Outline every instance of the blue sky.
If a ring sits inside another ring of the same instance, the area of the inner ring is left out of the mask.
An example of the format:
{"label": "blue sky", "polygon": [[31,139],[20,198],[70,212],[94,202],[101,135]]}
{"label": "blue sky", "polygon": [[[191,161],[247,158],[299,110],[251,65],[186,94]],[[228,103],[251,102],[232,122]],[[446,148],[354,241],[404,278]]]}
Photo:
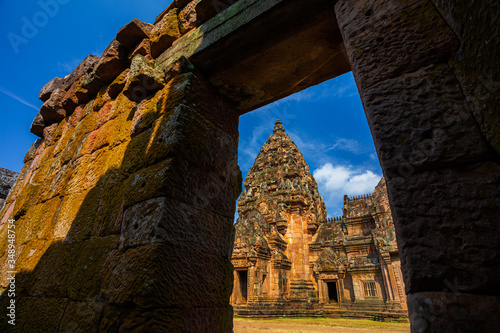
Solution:
{"label": "blue sky", "polygon": [[[0,0],[0,62],[2,66],[0,78],[0,103],[2,110],[2,125],[0,129],[0,167],[20,172],[24,155],[36,137],[29,132],[29,128],[42,103],[38,98],[40,89],[55,76],[62,77],[71,72],[76,65],[89,54],[100,55],[122,26],[135,18],[152,23],[157,16],[171,1],[144,0],[140,2],[127,0],[86,0],[24,0],[20,2]],[[261,147],[271,133],[276,119],[281,119],[286,130],[303,154],[319,185],[320,194],[324,197],[330,217],[340,215],[343,195],[357,195],[371,192],[382,175],[360,99],[351,72],[342,76],[301,92],[245,115],[240,118],[240,141],[239,164],[245,177]]]}

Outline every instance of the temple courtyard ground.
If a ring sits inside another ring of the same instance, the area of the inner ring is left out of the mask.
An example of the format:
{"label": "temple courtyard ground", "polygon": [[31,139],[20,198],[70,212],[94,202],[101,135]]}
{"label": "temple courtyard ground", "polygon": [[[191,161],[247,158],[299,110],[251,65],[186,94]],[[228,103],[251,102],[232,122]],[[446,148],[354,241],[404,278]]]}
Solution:
{"label": "temple courtyard ground", "polygon": [[389,323],[360,319],[326,318],[315,318],[299,319],[285,318],[265,320],[259,319],[252,319],[234,318],[234,333],[280,332],[301,333],[337,333],[388,332],[410,332],[410,323]]}

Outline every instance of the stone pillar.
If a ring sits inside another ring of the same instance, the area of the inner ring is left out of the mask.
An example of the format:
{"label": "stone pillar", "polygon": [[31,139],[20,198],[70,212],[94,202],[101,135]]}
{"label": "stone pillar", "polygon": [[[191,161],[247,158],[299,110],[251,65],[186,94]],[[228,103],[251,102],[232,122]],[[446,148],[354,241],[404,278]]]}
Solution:
{"label": "stone pillar", "polygon": [[499,94],[498,2],[490,0],[473,6],[457,1],[391,1],[341,0],[335,5],[336,15],[344,40],[346,50],[363,103],[387,185],[396,231],[406,289],[412,332],[500,332],[500,321],[496,312],[500,305],[498,237],[500,233],[500,189],[499,142],[500,124],[498,108]]}
{"label": "stone pillar", "polygon": [[340,271],[338,275],[339,277],[338,282],[339,280],[340,296],[339,303],[340,305],[345,302],[344,289],[344,285],[343,280],[345,276],[345,273],[340,273]]}
{"label": "stone pillar", "polygon": [[392,298],[393,301],[400,302],[400,300],[399,295],[397,291],[397,283],[393,267],[392,268],[391,258],[389,253],[382,253],[381,256],[387,268],[389,281],[389,293],[391,294]]}
{"label": "stone pillar", "polygon": [[384,285],[386,289],[387,300],[389,301],[393,301],[394,299],[394,295],[393,295],[390,281],[389,274],[387,266],[382,258],[380,258],[381,267],[382,279],[384,283]]}

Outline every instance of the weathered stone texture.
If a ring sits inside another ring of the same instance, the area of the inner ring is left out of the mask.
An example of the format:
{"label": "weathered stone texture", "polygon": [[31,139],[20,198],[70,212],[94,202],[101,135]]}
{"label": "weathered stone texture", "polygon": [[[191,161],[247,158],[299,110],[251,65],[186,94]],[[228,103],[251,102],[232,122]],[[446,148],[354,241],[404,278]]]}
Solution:
{"label": "weathered stone texture", "polygon": [[449,62],[460,83],[469,104],[484,136],[488,142],[499,155],[500,153],[500,114],[499,110],[500,100],[500,66],[497,61],[500,57],[500,27],[496,23],[500,14],[500,8],[498,2],[492,1],[488,2],[483,5],[471,5],[467,2],[462,0],[447,1],[433,0],[436,6],[453,29],[463,44],[454,57]]}
{"label": "weathered stone texture", "polygon": [[[448,168],[419,173],[408,177],[403,183],[397,179],[389,182],[389,193],[394,216],[398,224],[397,232],[406,283],[407,293],[422,291],[441,291],[447,287],[447,283],[453,283],[459,292],[499,295],[500,263],[497,254],[500,232],[497,207],[500,207],[500,169],[497,164],[489,162],[454,168]],[[415,204],[408,207],[407,202]]]}
{"label": "weathered stone texture", "polygon": [[178,10],[177,9],[173,9],[166,14],[152,29],[150,38],[151,44],[151,53],[153,58],[157,58],[161,53],[171,46],[174,41],[181,36],[181,32],[179,27]]}
{"label": "weathered stone texture", "polygon": [[419,171],[476,161],[487,160],[493,158],[493,153],[484,140],[465,101],[460,87],[449,67],[445,64],[427,66],[415,72],[402,75],[398,78],[386,80],[362,91],[361,95],[382,166],[389,177],[405,177]]}
{"label": "weathered stone texture", "polygon": [[[402,5],[387,6],[379,0],[372,7],[384,7],[388,11],[394,11],[391,15],[383,14],[375,19],[361,20],[349,21],[352,16],[358,17],[370,12],[370,8],[366,13],[352,13],[348,11],[342,11],[342,4],[347,7],[347,2],[339,2],[336,6],[336,12],[338,21],[343,30],[346,49],[358,87],[363,89],[383,80],[396,77],[404,73],[412,72],[426,65],[445,60],[459,48],[459,42],[455,35],[433,6],[429,1],[421,1],[409,7]],[[355,34],[350,31],[362,30],[361,24],[369,26],[364,33]]]}
{"label": "weathered stone texture", "polygon": [[4,205],[6,199],[15,183],[16,183],[18,177],[18,173],[2,168],[0,168],[0,211],[1,211]]}
{"label": "weathered stone texture", "polygon": [[[498,83],[498,29],[498,3],[491,1],[472,5],[465,1],[436,1],[418,1],[409,6],[407,1],[387,7],[383,1],[340,1],[335,8],[344,35],[346,48],[364,105],[382,167],[387,178],[405,278],[412,330],[416,332],[438,332],[449,330],[475,331],[474,325],[459,325],[461,315],[470,312],[471,323],[480,321],[480,315],[474,304],[485,300],[479,294],[498,295],[498,217],[499,180],[498,157]],[[465,295],[460,301],[443,304],[439,318],[425,321],[425,327],[421,326],[420,310],[433,302],[433,296],[423,302],[420,294],[448,291],[452,288]],[[387,12],[388,8],[394,8],[394,13],[371,19],[375,14]],[[488,321],[488,311],[484,310],[483,321]],[[481,323],[478,327],[489,327]]]}
{"label": "weathered stone texture", "polygon": [[[17,265],[20,297],[28,297],[34,308],[40,302],[51,303],[41,313],[48,318],[41,331],[69,331],[78,331],[89,325],[91,330],[104,329],[125,330],[129,327],[144,330],[151,326],[158,330],[169,330],[173,327],[193,327],[205,331],[205,325],[216,325],[226,332],[231,326],[231,310],[228,304],[232,283],[232,273],[230,259],[233,230],[234,202],[239,192],[237,158],[237,132],[238,116],[207,84],[191,64],[178,67],[178,71],[167,76],[141,55],[136,56],[131,69],[123,70],[119,62],[122,57],[116,40],[96,64],[72,86],[78,105],[71,114],[43,129],[43,138],[35,143],[25,157],[26,164],[2,219],[15,218],[18,242]],[[158,322],[144,321],[141,313],[150,306],[183,309],[178,312],[165,310],[170,317]],[[6,228],[2,228],[0,248],[0,267],[7,265]],[[142,98],[129,98],[124,94],[133,81],[137,87],[146,87]],[[218,314],[219,318],[201,318],[188,325],[186,314],[199,312]],[[59,97],[67,94],[62,88],[54,92],[46,103],[61,107]],[[21,317],[18,325],[34,332],[32,319]],[[113,81],[111,96],[104,81]],[[213,123],[219,116],[226,122]],[[7,287],[2,274],[2,291]],[[107,302],[114,306],[104,309]],[[220,114],[210,115],[216,109]]]}
{"label": "weathered stone texture", "polygon": [[133,50],[136,45],[145,38],[148,38],[151,31],[153,25],[143,22],[137,19],[133,19],[130,23],[120,29],[117,34],[116,38],[118,42],[125,46],[128,50]]}
{"label": "weathered stone texture", "polygon": [[494,309],[500,308],[500,297],[496,296],[482,295],[472,295],[459,292],[454,290],[452,285],[441,292],[419,292],[408,295],[410,313],[412,313],[411,321],[412,325],[412,332],[427,332],[432,330],[436,332],[498,332],[500,329],[500,319],[496,316],[492,316],[485,320],[484,315]]}

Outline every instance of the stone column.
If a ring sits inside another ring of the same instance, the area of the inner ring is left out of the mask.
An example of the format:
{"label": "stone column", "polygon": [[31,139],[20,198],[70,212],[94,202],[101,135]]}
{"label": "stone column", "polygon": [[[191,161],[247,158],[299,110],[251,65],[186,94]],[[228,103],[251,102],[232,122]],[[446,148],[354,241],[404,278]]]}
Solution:
{"label": "stone column", "polygon": [[398,302],[400,302],[399,294],[397,291],[397,284],[393,267],[392,266],[390,255],[389,253],[382,253],[381,256],[387,268],[388,273],[390,293],[392,296],[392,300]]}
{"label": "stone column", "polygon": [[498,237],[500,230],[498,219],[500,215],[500,157],[498,104],[499,50],[498,46],[499,18],[498,2],[490,0],[473,6],[457,1],[392,1],[340,0],[334,7],[351,65],[361,97],[387,184],[395,225],[406,289],[412,332],[489,332],[500,331],[500,321],[496,312],[500,305]]}
{"label": "stone column", "polygon": [[339,267],[338,276],[339,285],[340,289],[340,297],[339,304],[342,304],[344,301],[345,303],[344,288],[344,283],[343,281],[345,277],[345,268],[343,264],[342,263]]}

